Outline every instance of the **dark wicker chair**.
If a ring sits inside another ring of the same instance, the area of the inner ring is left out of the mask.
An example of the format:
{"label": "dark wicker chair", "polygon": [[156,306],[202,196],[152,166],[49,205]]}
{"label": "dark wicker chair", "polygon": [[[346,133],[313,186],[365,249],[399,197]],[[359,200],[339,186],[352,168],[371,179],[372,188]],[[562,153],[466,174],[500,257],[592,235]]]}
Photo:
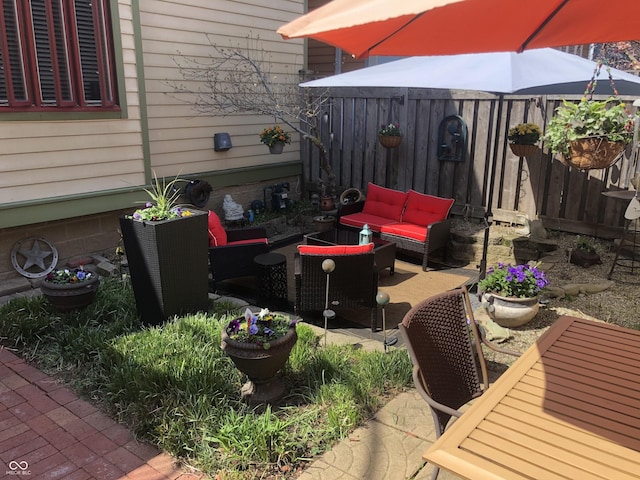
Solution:
{"label": "dark wicker chair", "polygon": [[[435,427],[436,437],[440,437],[444,432],[451,417],[459,417],[462,413],[458,409],[471,400],[481,395],[489,386],[486,364],[482,351],[481,344],[500,352],[519,356],[520,354],[499,347],[486,340],[482,331],[476,323],[472,312],[467,289],[463,287],[430,297],[413,307],[405,316],[399,327],[413,364],[413,379],[417,390],[430,407]],[[438,476],[440,468],[436,467],[432,475],[432,480]],[[482,377],[481,384],[479,370]]]}
{"label": "dark wicker chair", "polygon": [[269,252],[270,246],[266,241],[267,235],[266,230],[260,227],[229,230],[226,231],[228,243],[226,245],[209,247],[209,262],[212,279],[211,290],[215,292],[217,287],[217,282],[233,278],[237,278],[257,275],[259,269],[253,260],[257,255]]}
{"label": "dark wicker chair", "polygon": [[371,312],[371,328],[374,332],[377,328],[377,304],[375,300],[378,286],[378,272],[375,266],[373,252],[365,253],[338,255],[326,255],[295,253],[295,309],[296,313],[317,311],[322,312],[325,308],[327,274],[322,270],[322,262],[330,257],[335,263],[335,270],[330,274],[329,289],[329,305],[339,308],[369,308]]}

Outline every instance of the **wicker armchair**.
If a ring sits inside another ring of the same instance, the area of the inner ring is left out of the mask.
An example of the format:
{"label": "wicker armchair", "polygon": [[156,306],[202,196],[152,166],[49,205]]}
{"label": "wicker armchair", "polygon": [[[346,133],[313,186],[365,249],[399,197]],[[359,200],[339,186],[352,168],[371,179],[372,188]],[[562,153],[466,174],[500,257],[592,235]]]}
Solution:
{"label": "wicker armchair", "polygon": [[327,274],[322,270],[322,262],[330,257],[335,263],[335,270],[330,274],[329,289],[329,304],[339,308],[369,308],[371,312],[371,328],[374,332],[377,328],[377,304],[375,300],[378,286],[378,273],[375,267],[373,252],[364,253],[335,255],[327,254],[315,254],[295,253],[295,309],[296,313],[316,311],[322,312],[325,308]]}
{"label": "wicker armchair", "polygon": [[[413,364],[413,379],[417,390],[430,407],[437,437],[443,434],[451,417],[458,417],[462,414],[458,409],[471,400],[481,395],[489,386],[486,364],[482,351],[481,343],[494,350],[518,356],[518,353],[503,349],[487,341],[481,329],[476,324],[470,304],[467,288],[463,287],[430,297],[413,307],[405,316],[399,327]],[[438,476],[440,468],[436,467],[432,475],[432,480]],[[478,367],[479,363],[482,379],[481,384]]]}

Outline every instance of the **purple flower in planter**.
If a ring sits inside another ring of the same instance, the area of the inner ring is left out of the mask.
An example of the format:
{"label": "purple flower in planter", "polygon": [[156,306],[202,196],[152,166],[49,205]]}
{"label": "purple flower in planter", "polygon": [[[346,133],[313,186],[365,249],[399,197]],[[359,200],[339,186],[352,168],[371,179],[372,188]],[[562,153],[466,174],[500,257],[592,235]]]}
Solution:
{"label": "purple flower in planter", "polygon": [[227,327],[227,333],[229,334],[233,334],[237,333],[240,329],[240,323],[237,319],[233,319],[235,320],[230,321]]}
{"label": "purple flower in planter", "polygon": [[258,334],[259,330],[257,325],[256,324],[252,322],[250,326],[249,327],[249,333],[250,335],[254,335]]}

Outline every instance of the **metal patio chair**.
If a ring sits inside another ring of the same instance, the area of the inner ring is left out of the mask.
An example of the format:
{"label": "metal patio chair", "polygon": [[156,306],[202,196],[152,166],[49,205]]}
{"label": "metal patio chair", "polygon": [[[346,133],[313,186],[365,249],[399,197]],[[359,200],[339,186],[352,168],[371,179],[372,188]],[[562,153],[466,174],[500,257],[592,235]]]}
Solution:
{"label": "metal patio chair", "polygon": [[[405,316],[399,327],[401,334],[406,345],[413,365],[413,380],[417,390],[430,407],[435,427],[436,439],[442,435],[452,417],[460,417],[463,413],[458,409],[483,393],[489,386],[486,363],[480,345],[483,344],[496,351],[517,356],[521,354],[498,347],[485,339],[480,327],[475,322],[467,290],[464,286],[431,297],[414,306]],[[435,480],[440,472],[436,466],[431,478]]]}

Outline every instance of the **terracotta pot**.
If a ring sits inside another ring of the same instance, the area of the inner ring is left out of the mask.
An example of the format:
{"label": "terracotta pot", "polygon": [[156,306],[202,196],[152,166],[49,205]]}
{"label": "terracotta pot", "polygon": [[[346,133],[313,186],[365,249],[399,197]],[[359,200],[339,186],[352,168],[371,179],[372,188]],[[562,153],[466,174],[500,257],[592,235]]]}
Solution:
{"label": "terracotta pot", "polygon": [[380,135],[379,133],[378,137],[381,145],[386,148],[395,148],[399,146],[402,142],[404,136],[396,136]]}
{"label": "terracotta pot", "polygon": [[248,381],[243,385],[241,392],[243,400],[251,404],[273,403],[282,397],[285,391],[284,383],[276,374],[285,366],[291,351],[297,340],[296,326],[290,328],[286,335],[270,343],[270,348],[265,350],[263,346],[252,343],[239,342],[230,338],[223,328],[221,338],[221,348],[231,359],[237,368],[248,377]]}
{"label": "terracotta pot", "polygon": [[503,297],[490,292],[483,294],[483,305],[487,311],[489,317],[502,327],[510,328],[522,326],[534,318],[539,309],[538,297],[523,298],[509,297]]}
{"label": "terracotta pot", "polygon": [[320,232],[331,230],[334,226],[335,221],[335,217],[331,215],[321,215],[313,217],[314,230]]}
{"label": "terracotta pot", "polygon": [[280,154],[284,151],[283,150],[285,144],[282,142],[278,142],[271,145],[269,146],[269,150],[271,154]]}
{"label": "terracotta pot", "polygon": [[325,195],[321,197],[319,206],[321,211],[329,211],[335,209],[335,201],[333,197],[334,196]]}
{"label": "terracotta pot", "polygon": [[538,150],[537,145],[527,144],[520,144],[510,143],[509,145],[511,150],[516,156],[521,157],[526,157],[534,155]]}
{"label": "terracotta pot", "polygon": [[65,284],[58,284],[47,281],[46,279],[42,281],[40,288],[43,294],[55,310],[65,312],[86,307],[94,301],[99,284],[99,278],[97,275],[89,279],[79,283]]}

